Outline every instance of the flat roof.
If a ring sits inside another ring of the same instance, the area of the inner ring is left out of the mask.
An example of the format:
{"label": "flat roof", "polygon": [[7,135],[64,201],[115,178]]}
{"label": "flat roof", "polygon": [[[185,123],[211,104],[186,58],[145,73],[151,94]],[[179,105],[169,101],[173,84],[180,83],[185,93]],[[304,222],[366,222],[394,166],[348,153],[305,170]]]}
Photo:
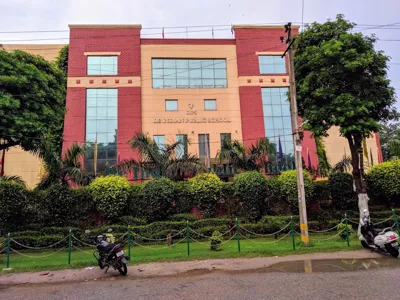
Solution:
{"label": "flat roof", "polygon": [[69,28],[93,28],[104,29],[123,28],[136,28],[141,29],[143,25],[139,24],[68,24]]}
{"label": "flat roof", "polygon": [[[232,25],[233,29],[284,29],[285,24],[279,25],[254,25],[248,24],[250,25],[243,24],[239,24],[241,25]],[[292,25],[291,27],[294,29],[298,29],[301,27],[298,25]]]}

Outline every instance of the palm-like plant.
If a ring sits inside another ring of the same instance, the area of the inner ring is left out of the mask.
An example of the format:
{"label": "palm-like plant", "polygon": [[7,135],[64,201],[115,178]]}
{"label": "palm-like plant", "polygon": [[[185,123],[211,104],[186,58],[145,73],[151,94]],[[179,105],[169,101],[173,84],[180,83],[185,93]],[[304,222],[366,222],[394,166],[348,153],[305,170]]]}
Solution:
{"label": "palm-like plant", "polygon": [[26,186],[26,184],[24,180],[20,176],[16,175],[5,175],[0,177],[0,182],[14,182],[20,184],[24,186]]}
{"label": "palm-like plant", "polygon": [[41,155],[45,164],[46,175],[45,176],[38,185],[38,189],[43,189],[48,187],[53,184],[57,184],[68,185],[69,181],[78,185],[88,185],[91,181],[91,176],[83,170],[82,162],[85,152],[85,147],[73,144],[66,152],[63,158],[56,152],[51,151],[51,147],[45,146]]}
{"label": "palm-like plant", "polygon": [[181,180],[186,176],[194,176],[197,172],[205,170],[205,166],[201,160],[193,155],[184,153],[181,157],[176,157],[176,153],[179,148],[187,146],[188,141],[178,141],[171,144],[167,144],[163,147],[159,147],[147,134],[138,131],[129,142],[131,148],[139,153],[142,160],[138,161],[132,158],[123,161],[117,165],[117,168],[127,171],[131,170],[135,167],[140,167],[146,170],[153,172],[157,175],[169,178],[173,180]]}
{"label": "palm-like plant", "polygon": [[248,148],[246,149],[245,145],[239,141],[227,139],[223,141],[221,149],[217,154],[217,158],[222,162],[226,162],[242,170],[258,170],[263,164],[268,156],[276,154],[276,149],[275,145],[269,142],[267,138],[257,141]]}

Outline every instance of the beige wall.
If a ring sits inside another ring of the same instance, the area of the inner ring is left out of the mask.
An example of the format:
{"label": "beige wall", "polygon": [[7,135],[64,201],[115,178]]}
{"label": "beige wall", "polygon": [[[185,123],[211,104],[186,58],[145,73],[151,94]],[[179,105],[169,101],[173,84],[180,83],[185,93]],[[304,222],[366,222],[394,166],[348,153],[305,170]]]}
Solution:
{"label": "beige wall", "polygon": [[[36,156],[24,151],[19,147],[12,147],[6,152],[5,159],[5,175],[19,175],[26,182],[28,187],[32,188],[40,181],[41,164],[41,160]],[[43,56],[47,60],[54,60],[58,54],[59,50],[65,45],[37,45],[33,44],[29,45],[17,44],[5,44],[1,47],[8,51],[21,50],[33,54]]]}
{"label": "beige wall", "polygon": [[[142,91],[142,125],[143,131],[151,136],[156,135],[165,135],[166,144],[176,140],[176,134],[187,134],[189,139],[193,143],[189,147],[190,154],[198,154],[198,134],[209,134],[210,140],[210,156],[215,157],[220,147],[220,133],[231,133],[232,139],[242,140],[242,135],[238,81],[237,62],[231,57],[236,57],[236,45],[141,45]],[[157,58],[227,58],[227,66],[228,88],[216,89],[152,89],[151,62],[152,57]],[[178,99],[178,111],[165,111],[165,99]],[[204,99],[216,99],[217,111],[204,111]],[[185,119],[202,119],[206,117],[206,123],[185,123]],[[183,119],[182,123],[163,123],[165,118],[173,122],[177,119]],[[226,122],[208,123],[213,121],[217,118],[222,118]],[[195,115],[190,112],[195,111]]]}
{"label": "beige wall", "polygon": [[[328,132],[330,137],[325,138],[324,141],[325,147],[329,161],[332,166],[341,160],[346,153],[347,157],[351,155],[347,140],[343,137],[340,136],[339,129],[338,127],[332,127]],[[372,138],[367,139],[368,160],[370,161],[370,150],[372,150],[373,160],[374,164],[378,164],[378,150],[376,142],[376,138],[374,134]],[[368,169],[368,166],[365,168]]]}

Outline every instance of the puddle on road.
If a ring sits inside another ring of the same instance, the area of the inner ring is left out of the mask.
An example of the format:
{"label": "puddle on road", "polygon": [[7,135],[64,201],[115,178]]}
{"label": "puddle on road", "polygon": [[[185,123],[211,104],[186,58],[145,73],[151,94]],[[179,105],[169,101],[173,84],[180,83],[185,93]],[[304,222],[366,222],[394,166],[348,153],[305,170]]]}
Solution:
{"label": "puddle on road", "polygon": [[256,271],[259,273],[272,273],[276,272],[297,273],[305,273],[328,272],[351,272],[382,268],[400,268],[400,259],[384,258],[379,259],[350,259],[312,260],[307,260],[284,262],[278,263],[265,268],[259,269]]}

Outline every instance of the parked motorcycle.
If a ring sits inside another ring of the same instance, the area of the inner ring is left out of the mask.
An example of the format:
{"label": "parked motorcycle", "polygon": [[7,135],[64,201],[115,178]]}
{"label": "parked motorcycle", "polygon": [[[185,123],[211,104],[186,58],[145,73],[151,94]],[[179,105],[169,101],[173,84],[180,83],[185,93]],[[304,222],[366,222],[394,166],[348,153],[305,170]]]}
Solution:
{"label": "parked motorcycle", "polygon": [[124,276],[127,275],[128,270],[127,269],[127,261],[131,259],[123,253],[122,244],[114,244],[114,239],[112,234],[101,234],[96,237],[97,245],[97,249],[93,252],[93,256],[95,257],[98,262],[100,269],[106,268],[106,273],[111,266],[114,270],[118,270],[120,274]]}
{"label": "parked motorcycle", "polygon": [[360,220],[361,229],[361,233],[360,240],[363,247],[369,249],[373,251],[379,251],[384,253],[389,254],[395,257],[399,257],[399,245],[398,243],[399,235],[392,231],[392,228],[386,228],[382,230],[378,230],[374,229],[373,225],[368,214],[367,215],[367,210],[364,210],[364,216]]}

